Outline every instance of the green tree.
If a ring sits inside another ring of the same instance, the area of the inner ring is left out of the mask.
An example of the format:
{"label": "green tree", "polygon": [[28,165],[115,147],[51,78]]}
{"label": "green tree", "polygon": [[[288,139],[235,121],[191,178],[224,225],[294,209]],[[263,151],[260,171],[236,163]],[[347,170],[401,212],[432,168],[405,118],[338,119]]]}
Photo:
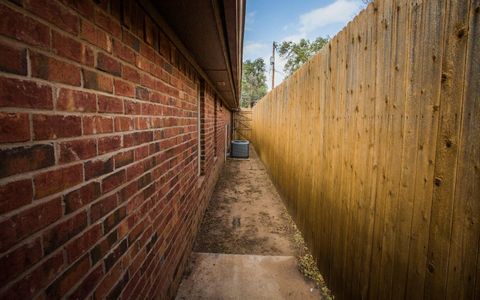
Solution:
{"label": "green tree", "polygon": [[243,64],[242,87],[241,100],[240,107],[248,107],[252,106],[267,93],[266,75],[265,74],[266,70],[266,66],[264,61],[262,58],[258,58],[254,60],[246,60]]}
{"label": "green tree", "polygon": [[286,63],[284,67],[284,70],[287,76],[287,77],[294,73],[298,68],[306,62],[324,46],[328,43],[329,39],[327,38],[318,37],[318,38],[311,42],[307,39],[302,39],[297,43],[290,41],[285,41],[279,44],[278,48],[278,52],[280,56],[286,59]]}

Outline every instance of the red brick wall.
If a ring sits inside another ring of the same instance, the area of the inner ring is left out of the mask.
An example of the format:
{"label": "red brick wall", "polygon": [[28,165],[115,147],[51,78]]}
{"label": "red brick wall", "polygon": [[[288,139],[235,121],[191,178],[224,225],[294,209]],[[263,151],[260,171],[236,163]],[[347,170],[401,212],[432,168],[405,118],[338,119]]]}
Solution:
{"label": "red brick wall", "polygon": [[53,0],[0,1],[0,270],[0,298],[16,299],[69,297],[74,298],[166,298],[174,295],[210,194],[224,160],[225,127],[230,121],[230,113],[218,100],[216,113],[214,91],[207,85],[204,100],[204,152],[202,156],[204,176],[197,177],[198,157],[197,121],[199,76],[151,18],[133,1],[121,1]]}

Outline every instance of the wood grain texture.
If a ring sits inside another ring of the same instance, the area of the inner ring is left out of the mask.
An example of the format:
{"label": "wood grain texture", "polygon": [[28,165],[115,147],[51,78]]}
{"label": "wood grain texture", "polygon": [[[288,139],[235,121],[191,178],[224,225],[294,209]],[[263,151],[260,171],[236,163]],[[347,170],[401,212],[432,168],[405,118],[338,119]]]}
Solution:
{"label": "wood grain texture", "polygon": [[480,76],[480,1],[377,0],[366,8],[338,34],[310,61],[256,104],[253,109],[251,140],[306,240],[328,285],[339,299],[479,299],[480,281]]}
{"label": "wood grain texture", "polygon": [[251,138],[251,128],[252,114],[252,110],[247,108],[243,108],[239,111],[234,113],[234,139],[241,140],[250,140]]}

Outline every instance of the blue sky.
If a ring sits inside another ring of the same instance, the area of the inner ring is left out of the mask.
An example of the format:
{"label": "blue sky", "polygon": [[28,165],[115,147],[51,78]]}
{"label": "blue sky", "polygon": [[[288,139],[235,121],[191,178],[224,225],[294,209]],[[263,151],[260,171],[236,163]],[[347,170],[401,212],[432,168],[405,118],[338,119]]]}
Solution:
{"label": "blue sky", "polygon": [[[332,37],[337,33],[360,11],[363,6],[361,0],[247,0],[247,6],[245,30],[243,60],[261,57],[265,59],[268,71],[267,78],[271,78],[269,59],[271,55],[273,40],[278,42],[288,40],[297,41],[302,38],[307,38],[312,40],[319,36],[325,37],[329,36]],[[283,61],[276,55],[277,67],[275,84],[278,85],[283,79]],[[270,79],[267,81],[270,89]]]}

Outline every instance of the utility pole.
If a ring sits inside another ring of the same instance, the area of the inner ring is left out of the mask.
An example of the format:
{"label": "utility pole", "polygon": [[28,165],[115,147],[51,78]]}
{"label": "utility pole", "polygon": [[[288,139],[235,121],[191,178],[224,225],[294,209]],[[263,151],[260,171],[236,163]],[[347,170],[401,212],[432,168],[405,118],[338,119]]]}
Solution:
{"label": "utility pole", "polygon": [[276,42],[273,42],[272,47],[272,55],[270,59],[270,62],[272,70],[272,90],[273,90],[275,82],[275,56]]}

